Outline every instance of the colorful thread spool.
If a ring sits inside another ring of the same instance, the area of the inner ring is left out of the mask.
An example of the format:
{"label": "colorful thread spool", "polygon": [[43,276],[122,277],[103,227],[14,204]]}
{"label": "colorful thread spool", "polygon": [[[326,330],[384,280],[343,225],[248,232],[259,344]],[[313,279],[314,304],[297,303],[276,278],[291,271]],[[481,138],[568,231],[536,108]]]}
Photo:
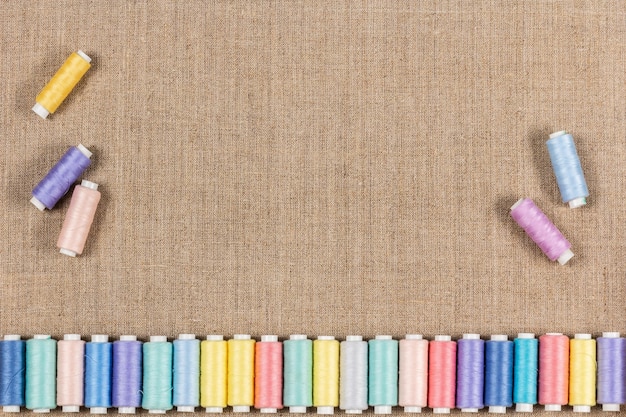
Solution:
{"label": "colorful thread spool", "polygon": [[626,339],[622,338],[618,332],[604,332],[602,336],[597,339],[597,364],[598,368],[597,379],[597,402],[602,404],[604,411],[620,412],[620,405],[626,403]]}
{"label": "colorful thread spool", "polygon": [[538,366],[539,344],[533,333],[519,333],[517,338],[514,340],[515,346],[514,373],[514,383],[513,400],[516,405],[516,412],[532,412],[534,407],[537,402],[538,378]]}
{"label": "colorful thread spool", "polygon": [[177,407],[177,412],[194,412],[195,408],[200,405],[200,341],[196,339],[195,334],[180,334],[177,340],[173,341],[173,405]]}
{"label": "colorful thread spool", "polygon": [[283,409],[282,398],[283,372],[283,354],[282,343],[278,341],[278,336],[274,335],[266,335],[261,337],[261,341],[255,344],[255,389],[254,404],[255,408],[260,409],[261,413],[276,413],[278,409]]}
{"label": "colorful thread spool", "polygon": [[386,335],[378,335],[374,340],[370,340],[368,344],[369,356],[369,364],[368,391],[369,405],[374,407],[375,414],[391,414],[393,406],[398,406],[398,341],[392,339],[392,336]]}
{"label": "colorful thread spool", "polygon": [[334,413],[334,407],[339,406],[339,342],[332,336],[319,336],[313,343],[313,404],[317,409],[317,414],[329,415]]}
{"label": "colorful thread spool", "polygon": [[586,199],[589,195],[588,188],[583,173],[582,168],[572,135],[564,131],[560,131],[550,134],[549,139],[546,143],[557,182],[564,203],[568,203],[570,208],[575,208],[580,207],[586,204]]}
{"label": "colorful thread spool", "polygon": [[122,335],[119,341],[113,342],[113,358],[112,381],[111,398],[113,407],[118,408],[118,413],[123,414],[134,414],[137,408],[142,406],[142,344],[134,335]]}
{"label": "colorful thread spool", "polygon": [[150,341],[143,344],[143,387],[142,408],[147,410],[152,414],[165,414],[166,411],[173,408],[172,399],[172,380],[173,358],[173,350],[172,343],[168,342],[166,336],[150,336]]}
{"label": "colorful thread spool", "polygon": [[591,334],[576,334],[574,339],[570,340],[570,361],[569,384],[569,405],[573,406],[573,412],[591,412],[591,406],[596,405],[596,341],[591,338]]}
{"label": "colorful thread spool", "polygon": [[26,408],[32,410],[37,413],[47,413],[56,407],[56,362],[57,342],[48,335],[34,335],[33,339],[29,339],[26,343],[26,373],[25,402]]}
{"label": "colorful thread spool", "polygon": [[36,103],[32,109],[35,113],[44,119],[51,113],[55,112],[59,106],[66,98],[80,80],[91,66],[91,58],[80,50],[71,54],[45,87],[39,93],[36,98]]}
{"label": "colorful thread spool", "polygon": [[57,405],[62,407],[63,413],[74,413],[79,412],[84,400],[84,367],[85,343],[79,334],[66,334],[63,339],[57,343]]}
{"label": "colorful thread spool", "polygon": [[456,393],[456,407],[461,409],[462,412],[477,412],[484,407],[484,403],[483,399],[485,380],[485,342],[481,339],[479,334],[464,334],[462,339],[457,341],[457,370]]}
{"label": "colorful thread spool", "polygon": [[569,376],[569,338],[560,333],[549,333],[539,337],[539,365],[538,388],[538,402],[544,406],[546,411],[561,411],[561,406],[568,404]]}
{"label": "colorful thread spool", "polygon": [[559,264],[564,265],[574,256],[573,252],[570,250],[571,244],[548,218],[535,204],[530,198],[522,198],[511,207],[511,215],[516,222],[522,227],[529,236],[541,249],[551,261],[558,260]]}
{"label": "colorful thread spool", "polygon": [[420,413],[423,408],[427,406],[428,372],[428,340],[423,339],[422,335],[418,334],[407,334],[404,339],[399,341],[399,394],[399,405],[404,408],[405,413]]}
{"label": "colorful thread spool", "polygon": [[339,409],[345,410],[346,414],[360,414],[368,408],[368,343],[363,340],[362,336],[351,335],[346,337],[346,340],[340,343],[340,380]]}
{"label": "colorful thread spool", "polygon": [[80,143],[75,147],[71,147],[60,159],[45,176],[35,187],[32,192],[32,197],[30,202],[42,212],[47,208],[51,210],[64,195],[68,192],[71,187],[91,164],[91,160],[92,152]]}
{"label": "colorful thread spool", "polygon": [[236,334],[233,339],[228,341],[228,386],[227,390],[228,400],[228,405],[232,406],[235,413],[250,412],[250,407],[254,405],[254,363],[255,341],[251,339],[250,335]]}
{"label": "colorful thread spool", "polygon": [[5,335],[4,340],[0,341],[0,403],[3,407],[3,412],[8,413],[20,412],[20,407],[25,406],[25,398],[24,394],[25,388],[25,372],[26,362],[25,343],[19,335]]}
{"label": "colorful thread spool", "polygon": [[228,352],[228,346],[222,335],[207,335],[206,340],[201,342],[200,365],[200,405],[205,408],[207,413],[221,413],[227,405]]}
{"label": "colorful thread spool", "polygon": [[78,254],[82,254],[90,228],[95,216],[95,214],[101,195],[98,190],[98,184],[83,179],[82,184],[76,186],[57,242],[57,246],[62,254],[74,257]]}
{"label": "colorful thread spool", "polygon": [[108,408],[112,407],[111,400],[111,384],[113,360],[113,344],[109,342],[109,337],[106,335],[91,335],[91,342],[85,343],[85,365],[84,388],[84,403],[85,407],[89,408],[91,414],[106,414]]}
{"label": "colorful thread spool", "polygon": [[433,409],[433,413],[438,414],[445,414],[450,413],[450,410],[455,407],[456,364],[456,354],[457,346],[456,342],[452,341],[450,336],[444,335],[436,335],[434,341],[430,342],[429,347],[429,369],[428,392],[428,406]]}
{"label": "colorful thread spool", "polygon": [[289,407],[289,413],[305,413],[307,408],[313,406],[313,342],[308,339],[306,335],[291,335],[289,339],[283,342],[284,360],[284,369],[283,404]]}
{"label": "colorful thread spool", "polygon": [[506,413],[506,408],[513,406],[513,375],[514,353],[514,345],[512,341],[509,341],[507,335],[493,335],[490,340],[485,343],[485,405],[489,407],[489,413]]}

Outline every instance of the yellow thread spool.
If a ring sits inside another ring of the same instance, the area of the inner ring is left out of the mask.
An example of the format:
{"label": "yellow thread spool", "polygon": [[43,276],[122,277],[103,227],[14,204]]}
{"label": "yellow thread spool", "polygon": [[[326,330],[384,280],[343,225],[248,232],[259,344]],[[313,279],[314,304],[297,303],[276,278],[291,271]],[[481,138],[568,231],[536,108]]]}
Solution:
{"label": "yellow thread spool", "polygon": [[570,340],[570,368],[569,391],[569,405],[574,406],[574,412],[590,412],[590,407],[596,405],[596,341],[592,339],[590,334],[576,334],[574,339]]}
{"label": "yellow thread spool", "polygon": [[227,391],[228,401],[228,405],[233,406],[233,412],[249,412],[251,407],[254,403],[254,361],[255,341],[251,339],[249,335],[234,335],[234,339],[228,340],[228,386]]}
{"label": "yellow thread spool", "polygon": [[339,357],[340,343],[332,336],[319,336],[313,343],[313,404],[317,409],[317,414],[334,414],[334,408],[339,406]]}
{"label": "yellow thread spool", "polygon": [[72,53],[48,83],[36,97],[36,103],[32,110],[41,117],[45,119],[50,113],[54,113],[87,71],[90,67],[91,58],[83,52],[79,50],[78,52]]}
{"label": "yellow thread spool", "polygon": [[200,402],[201,406],[206,408],[206,413],[220,413],[227,405],[227,388],[228,350],[227,343],[221,335],[209,335],[206,340],[201,342],[200,365]]}

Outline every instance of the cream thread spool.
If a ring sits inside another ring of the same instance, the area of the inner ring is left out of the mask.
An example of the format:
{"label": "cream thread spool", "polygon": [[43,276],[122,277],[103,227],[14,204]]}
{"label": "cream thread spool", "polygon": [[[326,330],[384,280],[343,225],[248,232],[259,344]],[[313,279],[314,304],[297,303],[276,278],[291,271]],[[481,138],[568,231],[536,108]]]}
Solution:
{"label": "cream thread spool", "polygon": [[82,184],[75,187],[71,202],[56,246],[60,248],[60,253],[73,257],[83,252],[86,241],[101,195],[98,190],[98,184],[83,179]]}

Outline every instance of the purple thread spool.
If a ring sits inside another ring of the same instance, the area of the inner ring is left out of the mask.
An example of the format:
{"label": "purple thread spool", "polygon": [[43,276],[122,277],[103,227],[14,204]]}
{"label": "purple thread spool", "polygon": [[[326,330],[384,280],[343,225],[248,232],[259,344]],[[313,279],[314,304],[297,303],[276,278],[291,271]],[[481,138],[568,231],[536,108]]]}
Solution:
{"label": "purple thread spool", "polygon": [[604,332],[602,337],[597,338],[597,403],[604,405],[602,410],[620,412],[620,405],[626,403],[626,339],[620,337],[619,333],[615,332]]}
{"label": "purple thread spool", "polygon": [[522,198],[511,207],[511,217],[517,222],[548,257],[552,261],[558,260],[559,264],[564,265],[574,256],[573,252],[570,250],[571,244],[548,218],[535,204],[530,198]]}
{"label": "purple thread spool", "polygon": [[119,341],[113,342],[113,352],[112,387],[111,391],[112,405],[118,409],[118,413],[123,414],[135,414],[136,408],[141,407],[142,401],[142,343],[136,340],[136,336],[121,336]]}
{"label": "purple thread spool", "polygon": [[31,203],[43,212],[45,208],[52,209],[61,198],[67,193],[71,186],[91,164],[90,158],[93,154],[88,149],[81,144],[70,148],[32,191]]}
{"label": "purple thread spool", "polygon": [[485,363],[484,340],[481,340],[479,334],[464,334],[462,339],[457,341],[457,378],[456,401],[456,408],[460,408],[462,412],[477,412],[484,407],[483,395],[484,385],[484,371]]}

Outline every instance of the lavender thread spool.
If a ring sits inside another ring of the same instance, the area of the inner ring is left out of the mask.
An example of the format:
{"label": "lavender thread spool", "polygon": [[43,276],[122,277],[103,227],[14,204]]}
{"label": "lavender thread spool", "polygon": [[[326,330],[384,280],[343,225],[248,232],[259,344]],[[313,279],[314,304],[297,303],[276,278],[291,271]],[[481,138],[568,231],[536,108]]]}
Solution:
{"label": "lavender thread spool", "polygon": [[462,412],[466,412],[476,413],[485,406],[483,399],[485,362],[484,343],[479,334],[464,334],[462,339],[457,341],[457,376],[456,407],[461,409]]}
{"label": "lavender thread spool", "polygon": [[620,412],[620,405],[626,403],[626,339],[620,337],[619,332],[604,332],[602,336],[597,339],[597,402],[602,405],[604,411]]}
{"label": "lavender thread spool", "polygon": [[93,154],[84,146],[80,144],[75,147],[71,147],[61,158],[40,182],[35,187],[32,192],[33,197],[29,201],[42,212],[45,208],[52,209],[56,204],[69,190],[71,186],[91,164],[90,158]]}

